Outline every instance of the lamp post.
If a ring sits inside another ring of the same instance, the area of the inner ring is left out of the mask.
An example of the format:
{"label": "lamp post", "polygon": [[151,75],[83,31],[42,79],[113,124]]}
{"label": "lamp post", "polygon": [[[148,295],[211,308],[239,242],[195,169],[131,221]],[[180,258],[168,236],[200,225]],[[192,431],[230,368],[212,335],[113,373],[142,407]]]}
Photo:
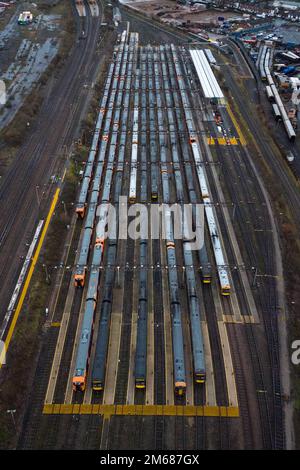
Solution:
{"label": "lamp post", "polygon": [[8,411],[7,409],[7,414],[8,412],[11,416],[15,430],[16,428],[16,426],[14,414],[16,413],[16,409],[9,409]]}

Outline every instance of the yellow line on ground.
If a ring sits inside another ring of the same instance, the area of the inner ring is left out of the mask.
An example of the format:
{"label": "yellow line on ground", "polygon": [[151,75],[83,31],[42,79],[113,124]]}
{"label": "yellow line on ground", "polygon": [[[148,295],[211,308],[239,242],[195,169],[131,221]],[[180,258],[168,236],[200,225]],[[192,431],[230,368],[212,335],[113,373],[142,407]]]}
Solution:
{"label": "yellow line on ground", "polygon": [[1,351],[0,360],[0,370],[5,360],[5,354],[8,350],[9,345],[20,313],[28,290],[33,273],[40,253],[50,222],[52,216],[56,206],[60,190],[60,187],[56,191],[51,204],[43,230],[34,255],[23,289],[18,302],[17,307],[12,320],[7,336],[5,340],[5,344]]}
{"label": "yellow line on ground", "polygon": [[187,405],[183,406],[177,405],[110,405],[88,404],[45,404],[43,410],[43,414],[93,414],[104,415],[105,417],[109,417],[113,415],[126,416],[196,416],[219,417],[239,417],[239,408],[235,406],[197,406]]}
{"label": "yellow line on ground", "polygon": [[208,145],[215,145],[215,139],[212,137],[207,137],[207,141]]}
{"label": "yellow line on ground", "polygon": [[240,127],[233,113],[229,104],[227,104],[227,110],[230,117],[238,133],[241,145],[246,145],[246,140],[244,137]]}

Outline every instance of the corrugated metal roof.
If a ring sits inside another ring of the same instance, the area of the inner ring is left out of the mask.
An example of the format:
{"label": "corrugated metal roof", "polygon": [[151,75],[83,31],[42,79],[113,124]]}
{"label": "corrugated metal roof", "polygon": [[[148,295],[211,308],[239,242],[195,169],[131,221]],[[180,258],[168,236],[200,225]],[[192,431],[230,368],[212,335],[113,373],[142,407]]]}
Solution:
{"label": "corrugated metal roof", "polygon": [[217,81],[215,76],[205,55],[203,50],[189,50],[199,79],[203,90],[204,96],[207,98],[216,98],[220,99],[224,98],[223,93]]}

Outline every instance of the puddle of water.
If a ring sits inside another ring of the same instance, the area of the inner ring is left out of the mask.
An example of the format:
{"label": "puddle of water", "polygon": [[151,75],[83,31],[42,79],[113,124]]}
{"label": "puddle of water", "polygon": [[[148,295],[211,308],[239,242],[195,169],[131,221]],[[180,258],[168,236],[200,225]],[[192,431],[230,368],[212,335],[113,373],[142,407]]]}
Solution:
{"label": "puddle of water", "polygon": [[[23,103],[25,96],[27,96],[32,88],[38,81],[43,73],[54,58],[58,50],[58,40],[49,37],[44,43],[40,44],[31,42],[27,40],[23,40],[16,55],[15,61],[0,78],[6,82],[10,83],[7,90],[7,98],[10,100],[11,108],[0,107],[0,128],[5,127],[13,118]],[[26,61],[24,65],[24,60]]]}

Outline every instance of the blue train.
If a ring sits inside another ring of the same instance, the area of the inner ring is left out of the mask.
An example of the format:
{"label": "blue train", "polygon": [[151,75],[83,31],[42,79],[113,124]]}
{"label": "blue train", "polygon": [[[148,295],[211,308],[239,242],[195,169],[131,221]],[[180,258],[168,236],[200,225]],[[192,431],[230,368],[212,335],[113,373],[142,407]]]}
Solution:
{"label": "blue train", "polygon": [[[86,268],[95,220],[97,203],[100,190],[100,185],[102,177],[103,166],[107,145],[109,145],[109,154],[106,169],[105,179],[103,183],[102,203],[109,202],[113,173],[113,163],[115,158],[117,138],[117,133],[113,131],[110,143],[108,137],[111,127],[113,114],[112,110],[114,106],[116,96],[122,96],[124,93],[124,80],[120,81],[119,89],[118,91],[119,78],[119,74],[122,62],[126,65],[121,69],[126,71],[128,48],[125,44],[126,34],[122,36],[122,44],[119,49],[116,67],[114,73],[113,83],[109,99],[109,108],[106,114],[98,161],[88,213],[84,234],[80,250],[80,254],[78,263],[75,273],[75,285],[84,286]],[[74,374],[72,380],[72,386],[74,391],[84,391],[86,388],[94,326],[94,321],[98,295],[98,289],[100,277],[100,270],[103,256],[104,246],[104,237],[106,221],[105,212],[105,206],[101,205],[102,209],[98,226],[98,231],[93,252],[91,270],[85,304],[79,344],[76,357]],[[110,298],[108,295],[104,298],[105,301],[101,317],[104,326],[109,323],[104,319],[108,317]],[[118,128],[121,110],[119,107],[114,117],[113,129]],[[114,246],[110,245],[110,257]],[[97,362],[97,355],[95,359]]]}
{"label": "blue train", "polygon": [[80,192],[77,204],[75,210],[78,216],[79,217],[83,218],[86,210],[88,193],[93,171],[94,164],[98,147],[99,137],[103,122],[105,110],[108,100],[110,87],[111,87],[115,64],[113,62],[110,66],[108,76],[106,82],[103,96],[100,104],[100,108],[90,151],[84,174]]}
{"label": "blue train", "polygon": [[[116,240],[109,240],[107,256],[108,268],[106,273],[103,298],[101,306],[99,329],[97,340],[94,360],[92,374],[92,388],[95,393],[100,392],[104,389],[105,383],[106,370],[108,346],[109,342],[110,322],[112,306],[112,293],[114,278],[114,269],[117,247]],[[115,174],[114,199],[115,206],[117,206],[122,189],[122,179],[124,171],[124,166],[126,143],[128,115],[129,113],[130,91],[132,72],[132,62],[133,54],[131,50],[129,54],[129,60],[127,63],[127,72],[124,90],[123,99],[119,103],[119,109],[121,112],[121,106],[123,102],[123,108],[121,120],[121,130],[118,148],[117,166]],[[109,193],[107,188],[105,197],[109,197]],[[125,75],[126,69],[122,69],[122,75]],[[112,167],[109,169],[112,171]]]}
{"label": "blue train", "polygon": [[[92,242],[92,237],[96,216],[97,205],[103,172],[106,152],[109,145],[109,141],[108,136],[111,130],[113,114],[112,113],[117,93],[117,88],[119,80],[118,75],[120,73],[122,58],[126,64],[127,54],[126,46],[123,45],[118,51],[115,69],[110,68],[109,74],[104,92],[105,99],[104,104],[108,103],[108,109],[105,116],[102,132],[102,137],[99,146],[99,153],[93,185],[90,203],[88,207],[88,213],[85,225],[84,233],[80,248],[80,252],[74,275],[74,283],[76,287],[84,287],[90,247]],[[84,217],[86,206],[87,191],[89,186],[88,179],[84,178],[83,184],[81,189],[80,196],[81,204],[76,206],[76,211],[80,217]],[[96,135],[94,137],[92,146],[96,146]],[[111,146],[114,145],[113,139],[116,137],[114,132],[113,134]],[[104,110],[102,107],[98,120],[103,114]],[[112,155],[115,147],[110,151],[110,155]],[[101,124],[102,127],[102,119]]]}
{"label": "blue train", "polygon": [[140,264],[139,287],[138,313],[137,334],[135,361],[135,388],[142,389],[146,387],[147,360],[147,329],[148,313],[147,290],[147,240],[140,240]]}
{"label": "blue train", "polygon": [[206,379],[206,374],[205,359],[203,338],[200,320],[200,308],[198,299],[195,288],[196,281],[193,264],[193,257],[189,242],[184,242],[183,245],[185,268],[189,308],[190,314],[191,336],[192,340],[194,380],[197,383],[204,383]]}
{"label": "blue train", "polygon": [[102,242],[97,242],[94,248],[91,272],[89,281],[88,290],[87,292],[81,332],[75,365],[75,370],[72,382],[74,391],[84,391],[86,387],[88,368],[89,368],[90,354],[94,324],[94,319],[98,293],[98,287],[100,275],[100,266],[102,259],[104,246]]}
{"label": "blue train", "polygon": [[[192,344],[194,381],[197,383],[204,383],[206,378],[204,348],[202,332],[200,320],[200,308],[197,294],[195,289],[196,281],[193,263],[193,257],[190,242],[183,239],[183,248],[186,279],[190,318],[190,325]],[[177,199],[180,203],[184,203],[183,196],[183,185],[178,156],[178,146],[176,128],[176,121],[181,140],[183,136],[183,124],[180,111],[180,106],[178,106],[178,94],[175,90],[175,72],[170,55],[168,53],[167,57],[169,66],[169,74],[164,72],[165,78],[164,82],[170,80],[171,85],[174,89],[173,94],[176,111],[176,120],[174,117],[174,112],[172,106],[172,100],[167,90],[167,86],[164,87],[168,109],[168,115],[169,133],[171,141],[171,152],[173,163]],[[192,186],[192,202],[196,202],[194,189]],[[175,264],[175,252],[170,262]],[[161,58],[165,61],[165,54],[161,51]],[[171,241],[168,246],[173,247]],[[174,280],[174,288],[177,287]],[[171,295],[175,291],[171,290]],[[170,232],[170,240],[171,238],[171,230]]]}
{"label": "blue train", "polygon": [[111,239],[108,243],[107,259],[108,265],[106,271],[105,283],[100,315],[99,330],[97,339],[95,356],[93,365],[92,376],[92,387],[94,391],[100,391],[104,388],[106,365],[106,361],[109,339],[109,333],[112,304],[112,292],[114,280],[114,269],[116,254],[116,241]]}

